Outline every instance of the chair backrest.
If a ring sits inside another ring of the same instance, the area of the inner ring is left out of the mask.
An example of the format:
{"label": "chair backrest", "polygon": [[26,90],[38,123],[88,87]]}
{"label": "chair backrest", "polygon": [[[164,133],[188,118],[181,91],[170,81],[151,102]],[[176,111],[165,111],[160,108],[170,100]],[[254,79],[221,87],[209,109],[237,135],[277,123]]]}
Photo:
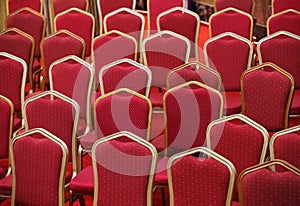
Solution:
{"label": "chair backrest", "polygon": [[91,14],[80,9],[76,8],[71,8],[67,10],[60,13],[55,16],[54,23],[54,28],[55,32],[62,29],[65,29],[70,31],[76,35],[84,39],[86,45],[85,56],[85,57],[89,57],[91,54],[92,42],[94,34],[94,29],[95,25],[94,20],[94,16]]}
{"label": "chair backrest", "polygon": [[163,1],[157,0],[149,0],[147,1],[148,17],[148,25],[149,35],[157,32],[157,25],[156,23],[158,15],[163,12],[174,7],[185,7],[185,0],[170,0],[162,2]]}
{"label": "chair backrest", "polygon": [[[157,159],[157,152],[153,145],[138,136],[128,132],[121,132],[98,140],[94,144],[92,150],[94,178],[94,205],[131,205],[145,205],[150,206],[152,205],[153,181]],[[121,138],[127,138],[129,142],[116,141]],[[132,191],[136,191],[133,194]]]}
{"label": "chair backrest", "polygon": [[123,88],[111,92],[99,97],[94,103],[95,135],[95,140],[112,134],[121,131],[128,131],[135,134],[144,139],[148,141],[150,137],[150,127],[152,115],[152,106],[150,100],[146,97],[138,93],[131,90]]}
{"label": "chair backrest", "polygon": [[53,0],[50,2],[50,6],[51,18],[54,19],[56,15],[62,12],[71,8],[76,8],[80,9],[84,11],[88,11],[89,7],[89,1],[87,0],[75,0],[71,1],[57,0]]}
{"label": "chair backrest", "polygon": [[297,0],[272,0],[272,14],[280,13],[281,12],[285,10],[292,9],[300,11],[300,2]]}
{"label": "chair backrest", "polygon": [[223,86],[225,91],[240,91],[240,77],[243,72],[247,69],[251,67],[252,58],[253,52],[253,45],[249,40],[235,34],[227,32],[214,37],[209,39],[205,42],[204,49],[204,54],[206,66],[216,70],[221,76],[223,82]]}
{"label": "chair backrest", "polygon": [[253,19],[251,15],[249,14],[234,8],[227,8],[220,11],[216,12],[212,15],[211,16],[209,20],[209,29],[210,37],[214,37],[220,34],[227,32],[231,32],[250,40],[251,41],[252,40],[253,26]]}
{"label": "chair backrest", "polygon": [[162,31],[148,37],[143,40],[142,47],[143,63],[151,70],[153,79],[152,80],[152,86],[166,87],[166,77],[168,72],[172,69],[183,64],[188,62],[190,50],[190,43],[187,38],[170,31]]}
{"label": "chair backrest", "polygon": [[15,112],[20,112],[22,111],[22,107],[24,103],[25,93],[25,88],[27,71],[27,67],[25,61],[13,55],[4,52],[0,52],[0,95],[4,96],[7,98],[13,103]]}
{"label": "chair backrest", "polygon": [[223,107],[224,104],[222,96],[220,92],[199,82],[191,81],[170,89],[164,94],[163,101],[163,106],[165,114],[165,120],[166,124],[165,129],[165,155],[170,156],[174,151],[179,152],[196,147],[203,146],[205,142],[205,135],[207,127],[211,121],[215,120],[222,117]]}
{"label": "chair backrest", "polygon": [[62,94],[70,98],[75,100],[79,105],[80,109],[80,118],[85,120],[86,129],[90,129],[92,125],[91,124],[91,96],[93,87],[94,77],[94,70],[92,66],[88,63],[76,56],[72,55],[71,56],[67,56],[54,62],[50,66],[49,71],[49,75],[50,89],[57,91]]}
{"label": "chair backrest", "polygon": [[[255,205],[299,205],[300,199],[300,170],[297,168],[282,160],[276,160],[268,162],[247,169],[240,174],[239,179],[239,195],[240,205],[246,206]],[[268,169],[269,166],[279,165],[286,168],[289,172],[274,172]]]}
{"label": "chair backrest", "polygon": [[104,18],[104,31],[105,33],[109,31],[116,30],[118,30],[131,36],[135,38],[138,43],[140,49],[140,46],[144,37],[145,20],[142,14],[139,13],[128,8],[121,8],[107,14]]}
{"label": "chair backrest", "polygon": [[[174,155],[169,159],[167,168],[168,176],[168,182],[170,193],[170,205],[197,205],[201,202],[201,205],[222,205],[231,206],[232,194],[236,174],[234,166],[231,162],[220,155],[204,147],[196,147]],[[202,188],[205,184],[205,189]]]}
{"label": "chair backrest", "polygon": [[1,110],[0,117],[0,143],[1,147],[0,154],[0,159],[7,158],[8,158],[9,154],[9,145],[12,137],[14,112],[14,106],[12,102],[7,98],[4,96],[0,95],[0,112]]}
{"label": "chair backrest", "polygon": [[[271,138],[269,147],[270,149],[270,159],[272,160],[277,159],[281,159],[286,161],[298,168],[300,168],[299,155],[298,149],[300,144],[300,135],[299,133],[300,127],[299,125],[294,127],[283,130],[276,133]],[[287,170],[282,167],[276,167],[276,171],[285,171]]]}
{"label": "chair backrest", "polygon": [[255,4],[255,1],[253,0],[244,0],[242,4],[238,1],[234,0],[214,0],[214,11],[220,11],[227,8],[232,7],[238,9],[251,15],[252,17],[254,13]]}
{"label": "chair backrest", "polygon": [[9,28],[16,28],[30,35],[34,38],[35,44],[35,49],[34,56],[38,58],[40,58],[41,54],[40,53],[40,43],[44,37],[45,36],[46,26],[46,18],[41,14],[29,8],[22,8],[7,16],[6,21],[6,27]]}
{"label": "chair backrest", "polygon": [[49,84],[49,68],[52,63],[57,60],[69,55],[73,55],[77,56],[81,58],[84,58],[85,52],[85,43],[83,39],[72,33],[66,30],[60,30],[46,37],[41,43],[41,50],[43,69],[43,80],[45,84]]}
{"label": "chair backrest", "polygon": [[123,58],[127,58],[131,59],[135,61],[137,60],[137,55],[138,45],[136,39],[131,36],[126,34],[119,31],[113,30],[94,38],[93,43],[92,56],[92,60],[95,70],[95,82],[96,88],[99,84],[99,72],[102,67],[108,64]]}
{"label": "chair backrest", "polygon": [[182,7],[174,7],[159,14],[157,18],[157,27],[158,31],[167,30],[169,30],[181,35],[184,36],[189,39],[191,46],[190,57],[195,58],[196,61],[199,61],[198,42],[199,35],[200,29],[200,18],[198,14]]}
{"label": "chair backrest", "polygon": [[73,163],[72,164],[74,175],[77,171],[77,141],[76,136],[78,124],[79,116],[79,105],[73,100],[55,91],[46,91],[36,95],[27,99],[24,104],[24,110],[25,130],[36,128],[43,128],[50,132],[62,140],[67,146],[68,150],[71,155],[69,155],[68,161]]}
{"label": "chair backrest", "polygon": [[44,129],[38,128],[27,131],[13,138],[10,148],[11,161],[12,167],[12,204],[29,205],[40,205],[42,201],[46,205],[51,205],[64,206],[64,199],[65,175],[68,157],[68,149],[64,142],[54,135]]}
{"label": "chair backrest", "polygon": [[295,89],[300,89],[300,73],[298,72],[298,68],[300,64],[300,36],[295,35],[291,33],[285,31],[281,31],[275,33],[260,40],[257,47],[257,52],[260,65],[264,62],[272,62],[291,74],[294,78],[295,82]]}
{"label": "chair backrest", "polygon": [[[206,137],[207,147],[230,161],[235,167],[237,176],[245,169],[252,166],[265,162],[266,153],[268,148],[268,144],[269,136],[267,130],[249,118],[243,115],[239,114],[234,115],[228,116],[211,122],[208,127]],[[234,199],[236,200],[238,196],[237,181],[234,191]]]}
{"label": "chair backrest", "polygon": [[242,113],[263,126],[270,132],[278,131],[289,127],[288,126],[289,112],[293,94],[294,88],[294,80],[291,74],[282,69],[274,64],[270,63],[265,63],[244,71],[241,77],[242,106]]}
{"label": "chair backrest", "polygon": [[99,73],[100,87],[101,95],[111,92],[120,88],[128,88],[141,94],[149,98],[150,86],[151,86],[152,74],[150,70],[145,66],[134,61],[130,59],[121,59],[104,66],[101,68]]}
{"label": "chair backrest", "polygon": [[121,0],[123,1],[115,0],[97,0],[97,6],[99,23],[99,27],[100,31],[99,32],[100,36],[103,32],[104,34],[103,25],[104,27],[103,21],[105,16],[109,13],[121,8],[126,8],[134,10],[135,9],[136,1],[137,0]]}
{"label": "chair backrest", "polygon": [[298,25],[300,24],[300,11],[289,9],[290,10],[285,10],[279,13],[273,15],[268,18],[267,23],[267,34],[270,35],[279,31],[280,31],[284,30],[297,35],[300,35],[300,30]]}
{"label": "chair backrest", "polygon": [[32,69],[34,52],[35,44],[33,37],[15,28],[9,28],[0,33],[0,52],[5,52],[13,55],[22,59],[26,62],[27,67],[27,79],[29,79],[30,85],[32,89]]}
{"label": "chair backrest", "polygon": [[27,1],[21,0],[7,0],[6,3],[6,13],[9,14],[19,9],[26,7],[28,7],[36,11],[37,12],[42,13],[43,11],[43,7],[42,0],[25,0]]}
{"label": "chair backrest", "polygon": [[199,62],[190,62],[185,64],[184,64],[177,67],[169,71],[167,75],[167,88],[169,89],[189,81],[197,81],[207,85],[219,91],[221,90],[222,81],[220,75],[217,71],[205,66]]}

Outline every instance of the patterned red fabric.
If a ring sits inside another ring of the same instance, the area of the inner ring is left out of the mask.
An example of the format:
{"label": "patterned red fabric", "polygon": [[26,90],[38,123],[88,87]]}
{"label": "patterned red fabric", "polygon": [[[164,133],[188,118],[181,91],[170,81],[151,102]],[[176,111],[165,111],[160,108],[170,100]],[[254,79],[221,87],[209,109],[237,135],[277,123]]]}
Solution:
{"label": "patterned red fabric", "polygon": [[150,100],[152,104],[153,108],[158,107],[162,108],[163,106],[163,98],[165,91],[161,92],[157,91],[159,92],[150,92]]}
{"label": "patterned red fabric", "polygon": [[14,27],[30,35],[34,38],[35,42],[35,51],[34,55],[35,57],[39,57],[41,56],[40,51],[40,43],[45,34],[45,28],[44,30],[46,22],[45,18],[41,15],[38,15],[30,10],[23,10],[21,11],[8,16],[7,21],[7,26],[8,28],[12,28]]}
{"label": "patterned red fabric", "polygon": [[70,190],[74,191],[73,192],[73,193],[87,195],[93,195],[94,193],[94,176],[93,169],[92,165],[90,165],[85,168],[71,180],[70,185]]}
{"label": "patterned red fabric", "polygon": [[96,85],[99,85],[99,70],[104,66],[117,60],[124,58],[128,58],[132,60],[135,60],[135,51],[136,47],[134,41],[124,36],[114,33],[99,37],[94,40],[93,48],[95,61],[94,60],[95,68],[95,81]]}
{"label": "patterned red fabric", "polygon": [[61,33],[57,33],[52,36],[45,38],[44,40],[41,44],[41,48],[43,52],[43,74],[44,80],[46,84],[49,84],[49,68],[52,63],[57,60],[64,57],[69,55],[73,55],[77,56],[81,58],[82,56],[83,51],[84,47],[81,41],[63,32]]}
{"label": "patterned red fabric", "polygon": [[183,7],[184,1],[182,0],[169,0],[163,3],[162,4],[160,0],[149,0],[149,4],[148,13],[149,11],[148,17],[148,21],[150,21],[150,29],[152,32],[150,33],[156,33],[157,31],[157,27],[156,20],[158,15],[163,12],[176,6]]}
{"label": "patterned red fabric", "polygon": [[84,11],[86,10],[87,5],[87,1],[85,0],[75,0],[69,1],[53,0],[52,3],[54,16],[55,16],[61,12],[65,11],[66,10],[72,8],[78,8]]}
{"label": "patterned red fabric", "polygon": [[113,134],[120,131],[127,131],[131,132],[144,139],[146,139],[147,135],[148,124],[149,112],[149,105],[147,101],[136,96],[128,94],[119,93],[100,100],[96,106],[97,133],[97,137],[99,138]]}
{"label": "patterned red fabric", "polygon": [[218,13],[218,14],[213,16],[210,20],[210,25],[211,37],[212,37],[216,36],[225,32],[230,32],[235,33],[247,39],[251,39],[252,38],[251,34],[252,34],[251,28],[252,29],[251,25],[252,19],[248,16],[241,13],[236,12],[232,10],[230,10],[230,11]]}
{"label": "patterned red fabric", "polygon": [[[147,197],[147,190],[151,165],[152,157],[151,153],[149,149],[135,142],[122,142],[113,140],[101,144],[97,146],[95,154],[96,158],[97,166],[98,180],[97,184],[99,189],[98,194],[98,201],[97,205],[146,205]],[[133,195],[132,191],[135,191]]]}
{"label": "patterned red fabric", "polygon": [[290,110],[290,114],[300,114],[300,90],[298,89],[299,90],[294,90],[293,98]]}
{"label": "patterned red fabric", "polygon": [[252,13],[253,0],[244,0],[242,4],[238,1],[234,0],[216,0],[215,3],[216,10],[219,11],[225,9],[229,7],[232,7],[238,9],[247,13],[251,15]]}
{"label": "patterned red fabric", "polygon": [[94,35],[93,31],[94,25],[94,19],[87,13],[82,13],[78,11],[74,10],[72,10],[56,18],[56,29],[57,31],[63,29],[68,30],[75,34],[83,39],[84,39],[86,46],[85,56],[87,57],[91,55],[91,48],[92,40]]}
{"label": "patterned red fabric", "polygon": [[216,93],[210,92],[204,88],[192,89],[185,88],[181,88],[173,91],[166,96],[165,107],[166,105],[167,137],[168,141],[167,143],[168,147],[177,149],[177,151],[180,151],[195,147],[201,146],[205,143],[206,130],[209,123],[214,120],[219,118],[220,110],[220,97]]}
{"label": "patterned red fabric", "polygon": [[11,13],[19,9],[26,7],[28,7],[38,12],[41,12],[41,6],[42,8],[41,1],[39,0],[8,0],[8,7],[9,13]]}
{"label": "patterned red fabric", "polygon": [[191,57],[195,57],[196,51],[194,50],[199,48],[198,47],[196,40],[197,35],[199,35],[199,30],[197,27],[198,19],[194,16],[186,12],[182,12],[181,10],[178,10],[161,16],[159,23],[161,31],[162,30],[169,30],[184,36],[190,40],[191,46],[191,51],[190,55]]}
{"label": "patterned red fabric", "polygon": [[143,95],[145,95],[146,90],[148,81],[148,75],[146,71],[133,65],[126,63],[120,63],[122,64],[115,65],[109,68],[103,73],[103,77],[102,79],[104,87],[104,93],[108,93],[118,89],[121,88],[127,88],[138,92]]}
{"label": "patterned red fabric", "polygon": [[226,91],[228,92],[223,92],[224,102],[225,100],[225,107],[224,105],[225,110],[224,112],[226,115],[237,114],[241,112],[242,101],[241,96],[241,92],[236,92]]}
{"label": "patterned red fabric", "polygon": [[286,205],[295,206],[299,205],[300,201],[300,177],[290,172],[273,172],[264,168],[257,171],[255,171],[245,176],[242,181],[242,187],[243,205],[247,206],[254,205],[258,206],[273,205]]}
{"label": "patterned red fabric", "polygon": [[71,104],[65,101],[59,99],[51,100],[45,98],[39,98],[27,104],[25,112],[28,124],[28,129],[37,128],[43,128],[55,135],[64,141],[68,148],[69,154],[69,161],[72,161],[72,135],[74,123],[73,108]]}
{"label": "patterned red fabric", "polygon": [[[281,130],[285,128],[286,115],[285,115],[288,102],[288,97],[290,92],[291,84],[291,80],[284,75],[276,71],[271,71],[255,70],[245,75],[243,80],[244,84],[244,93],[242,94],[244,98],[244,114],[255,121],[263,126],[269,131],[277,131]],[[275,96],[274,91],[277,91]]]}
{"label": "patterned red fabric", "polygon": [[230,174],[227,167],[219,162],[211,158],[205,159],[199,159],[198,157],[190,156],[186,156],[178,160],[173,163],[171,168],[172,176],[172,180],[174,192],[174,205],[199,205],[200,202],[202,206],[203,205],[226,205],[227,192],[229,186]]}
{"label": "patterned red fabric", "polygon": [[12,174],[11,174],[6,177],[0,180],[0,194],[2,195],[6,195],[11,196],[12,192]]}
{"label": "patterned red fabric", "polygon": [[145,51],[146,55],[147,65],[152,72],[152,85],[162,87],[166,87],[166,76],[169,71],[170,70],[185,63],[185,61],[187,50],[187,46],[185,41],[176,37],[168,35],[162,35],[162,36],[150,39],[145,43]]}
{"label": "patterned red fabric", "polygon": [[293,33],[297,35],[300,35],[300,28],[296,25],[299,25],[300,23],[300,15],[296,13],[292,12],[286,12],[277,16],[272,16],[269,20],[268,24],[266,25],[268,26],[269,34],[272,34],[279,31],[284,30]]}
{"label": "patterned red fabric", "polygon": [[[1,148],[0,153],[0,158],[8,158],[9,150],[9,139],[11,134],[10,133],[10,122],[12,117],[11,116],[11,109],[8,103],[8,102],[1,98],[0,99],[0,141]],[[0,178],[2,177],[1,172],[0,170]]]}
{"label": "patterned red fabric", "polygon": [[163,186],[167,186],[168,184],[167,168],[167,164],[169,160],[169,158],[162,158],[164,159],[159,159],[159,161],[157,163],[156,171],[155,176],[155,180],[154,178],[155,185]]}
{"label": "patterned red fabric", "polygon": [[[287,134],[277,137],[274,143],[274,157],[277,159],[281,159],[286,161],[298,168],[300,168],[299,155],[299,151],[298,149],[300,145],[300,135],[297,133],[289,133],[291,134]],[[276,166],[276,171],[286,171],[286,169],[277,165]]]}
{"label": "patterned red fabric", "polygon": [[[232,162],[236,169],[237,178],[240,172],[249,167],[259,164],[262,151],[264,143],[264,138],[261,132],[251,126],[247,124],[243,124],[231,122],[224,122],[216,125],[211,128],[209,137],[211,141],[211,149],[227,159]],[[238,194],[237,185],[236,181],[236,186],[234,192],[234,198],[237,199]]]}
{"label": "patterned red fabric", "polygon": [[[24,69],[22,64],[19,62],[15,60],[5,57],[1,56],[0,59],[0,95],[2,95],[11,100],[14,105],[14,109],[16,113],[21,111],[21,92],[25,92],[26,91],[21,91],[22,81]],[[0,48],[1,46],[3,44],[0,44]],[[0,34],[0,38],[1,40],[1,36]]]}
{"label": "patterned red fabric", "polygon": [[273,6],[274,14],[275,14],[288,9],[294,9],[300,11],[300,2],[297,0],[287,0],[289,1],[283,0],[273,0]]}

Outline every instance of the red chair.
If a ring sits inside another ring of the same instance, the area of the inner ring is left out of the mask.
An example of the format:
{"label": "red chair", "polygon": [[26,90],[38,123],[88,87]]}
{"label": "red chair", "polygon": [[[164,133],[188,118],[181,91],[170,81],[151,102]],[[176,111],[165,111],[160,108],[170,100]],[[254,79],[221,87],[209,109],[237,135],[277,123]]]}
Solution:
{"label": "red chair", "polygon": [[115,1],[109,0],[97,0],[97,6],[99,22],[99,26],[100,32],[99,30],[100,35],[104,33],[103,27],[104,25],[103,21],[105,16],[109,13],[121,8],[126,8],[134,10],[135,8],[136,1],[134,0],[125,0],[119,1],[113,0]]}
{"label": "red chair", "polygon": [[[231,206],[232,193],[235,179],[235,168],[231,162],[220,155],[204,147],[197,147],[172,156],[168,162],[168,173],[170,196],[170,205],[222,205]],[[199,153],[202,156],[198,156]]]}
{"label": "red chair", "polygon": [[169,71],[167,75],[167,88],[169,89],[189,81],[198,81],[219,91],[221,91],[222,80],[220,75],[217,71],[210,68],[198,62],[191,62],[184,64],[177,67]]}
{"label": "red chair", "polygon": [[[268,148],[268,144],[269,136],[267,130],[252,120],[245,116],[240,114],[237,114],[229,116],[211,122],[207,129],[207,138],[206,136],[207,147],[230,161],[235,167],[237,176],[245,169],[251,166],[263,163],[265,161],[266,153]],[[238,185],[236,181],[233,196],[234,200],[238,201]]]}
{"label": "red chair", "polygon": [[100,87],[101,95],[111,92],[120,88],[127,88],[137,92],[147,97],[149,97],[152,75],[151,71],[146,67],[130,59],[121,59],[111,63],[101,68],[99,73]]}
{"label": "red chair", "polygon": [[195,13],[189,10],[182,7],[174,7],[172,8],[167,10],[161,13],[157,16],[157,27],[158,31],[167,30],[169,30],[181,35],[184,36],[189,39],[191,46],[190,57],[196,59],[194,60],[199,61],[199,53],[198,49],[199,46],[198,41],[200,29],[200,16]]}
{"label": "red chair", "polygon": [[72,8],[57,14],[54,20],[54,28],[55,32],[62,29],[65,29],[70,31],[76,35],[84,39],[86,45],[85,56],[86,58],[90,56],[91,54],[92,46],[92,42],[94,34],[94,25],[95,27],[94,19],[93,15],[87,12],[81,10],[77,8]]}
{"label": "red chair", "polygon": [[15,28],[9,28],[0,33],[0,52],[5,52],[13,55],[22,59],[26,62],[27,76],[27,80],[30,84],[30,89],[28,90],[32,90],[33,86],[32,81],[32,70],[34,51],[35,45],[33,37]]}
{"label": "red chair", "polygon": [[183,0],[170,0],[162,2],[163,1],[157,0],[149,0],[147,1],[148,17],[148,29],[149,31],[148,36],[157,32],[157,23],[156,25],[157,16],[161,13],[165,11],[174,7],[185,7],[185,1]]}
{"label": "red chair", "polygon": [[209,20],[209,29],[210,37],[214,37],[223,33],[227,32],[231,32],[250,40],[251,41],[252,40],[253,26],[253,19],[251,15],[249,14],[234,8],[227,8],[212,14]]}
{"label": "red chair", "polygon": [[[289,128],[278,132],[273,135],[270,141],[270,146],[269,144],[270,152],[270,159],[272,160],[279,159],[284,160],[288,162],[294,166],[298,168],[300,168],[299,155],[298,149],[300,144],[300,137],[299,133],[300,127],[298,126],[294,126],[296,127]],[[286,171],[283,167],[278,166],[278,168],[276,165],[276,171],[277,171],[281,172]]]}
{"label": "red chair", "polygon": [[[94,205],[121,205],[123,204],[128,205],[145,205],[149,206],[153,205],[152,200],[153,180],[157,159],[157,153],[155,149],[152,145],[141,138],[129,132],[123,132],[103,138],[97,141],[94,145],[92,150],[94,178],[95,187],[94,194]],[[131,141],[127,142],[117,141],[121,138],[122,140],[124,137]],[[136,191],[133,194],[132,191]]]}
{"label": "red chair", "polygon": [[62,140],[45,130],[40,128],[37,129],[33,129],[15,137],[12,141],[10,149],[12,168],[12,179],[13,187],[11,203],[15,205],[40,205],[41,203],[44,205],[51,205],[64,206],[64,193],[65,185],[64,183],[68,157],[68,150],[66,145]]}
{"label": "red chair", "polygon": [[[182,36],[170,31],[161,31],[144,39],[143,42],[142,47],[143,63],[151,70],[152,74],[152,86],[160,88],[166,88],[166,81],[167,73],[172,69],[183,64],[188,62],[190,49],[190,43],[188,39]],[[162,107],[162,101],[163,91],[157,92],[151,92],[150,97],[153,107]]]}
{"label": "red chair", "polygon": [[277,65],[292,75],[295,81],[295,89],[291,106],[290,111],[290,115],[300,115],[300,75],[298,71],[298,66],[300,63],[300,37],[291,33],[285,31],[281,31],[270,35],[260,40],[258,44],[257,51],[260,65],[264,62],[271,62]]}
{"label": "red chair", "polygon": [[48,36],[44,39],[42,40],[41,45],[41,50],[43,69],[42,67],[43,83],[42,88],[43,90],[45,86],[49,86],[49,68],[52,63],[57,60],[69,55],[73,55],[77,56],[81,58],[84,58],[85,52],[85,43],[83,39],[72,33],[66,30],[61,30],[57,32]]}
{"label": "red chair", "polygon": [[22,8],[27,7],[31,8],[32,9],[37,12],[42,13],[43,13],[43,7],[42,0],[25,0],[27,1],[21,0],[7,0],[6,3],[6,9],[7,9],[6,13],[9,14]]}
{"label": "red chair", "polygon": [[240,2],[239,2],[235,0],[214,0],[214,11],[220,11],[227,8],[232,7],[238,9],[251,15],[252,17],[254,13],[255,4],[255,1],[253,0],[249,0],[243,1],[242,5]]}
{"label": "red chair", "polygon": [[229,115],[241,112],[241,96],[240,77],[243,71],[251,67],[252,57],[253,51],[253,47],[252,43],[248,40],[244,38],[233,33],[224,33],[209,39],[205,42],[204,49],[204,54],[206,65],[207,66],[217,71],[221,76],[223,83],[222,87],[225,103],[225,114]]}
{"label": "red chair", "polygon": [[289,112],[293,94],[294,88],[294,80],[291,74],[271,63],[265,63],[244,71],[241,77],[242,105],[242,113],[266,128],[268,132],[275,132],[283,129],[288,128],[289,120]]}
{"label": "red chair", "polygon": [[72,55],[71,56],[67,56],[54,62],[50,66],[49,71],[49,75],[50,89],[57,91],[66,96],[70,98],[75,100],[78,104],[80,108],[80,118],[78,126],[78,130],[77,135],[80,136],[86,134],[90,131],[92,127],[91,122],[91,96],[93,87],[94,77],[94,70],[92,66],[83,60],[76,56]]}
{"label": "red chair", "polygon": [[[294,167],[288,163],[282,160],[274,160],[266,163],[249,168],[242,172],[239,178],[239,187],[240,205],[246,206],[255,205],[289,205],[294,206],[299,205],[300,201],[300,170]],[[268,167],[278,165],[284,167],[289,171],[287,172],[275,172],[268,169]]]}
{"label": "red chair", "polygon": [[267,31],[268,35],[270,35],[279,31],[283,31],[281,30],[287,31],[296,35],[300,35],[300,30],[298,26],[300,23],[300,11],[289,9],[273,15],[268,18],[267,23]]}
{"label": "red chair", "polygon": [[135,61],[137,60],[137,55],[138,45],[136,39],[131,36],[115,30],[113,30],[94,38],[93,43],[92,56],[92,60],[95,70],[95,88],[97,88],[99,84],[99,72],[102,67],[108,64],[123,58],[127,58],[131,59]]}
{"label": "red chair", "polygon": [[272,0],[272,13],[273,15],[277,13],[279,13],[285,10],[292,9],[300,11],[300,2],[296,0],[290,0],[286,1],[282,0]]}
{"label": "red chair", "polygon": [[25,61],[13,55],[4,52],[0,52],[0,95],[4,96],[10,100],[14,106],[14,112],[13,131],[15,131],[22,126],[22,111],[24,102],[25,94],[25,87],[26,81],[27,67]]}

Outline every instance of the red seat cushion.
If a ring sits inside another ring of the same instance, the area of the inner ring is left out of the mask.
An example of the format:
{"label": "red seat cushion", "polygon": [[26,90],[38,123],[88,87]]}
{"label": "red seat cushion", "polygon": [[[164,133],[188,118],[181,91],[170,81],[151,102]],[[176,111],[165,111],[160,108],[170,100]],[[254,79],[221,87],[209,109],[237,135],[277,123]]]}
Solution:
{"label": "red seat cushion", "polygon": [[15,117],[14,116],[14,120],[13,131],[14,132],[19,129],[22,125],[22,119]]}
{"label": "red seat cushion", "polygon": [[241,112],[242,99],[241,98],[241,92],[227,92],[223,93],[225,104],[225,114],[227,115],[236,114]]}
{"label": "red seat cushion", "polygon": [[12,175],[10,175],[0,180],[0,194],[2,195],[6,195],[11,196],[12,190]]}
{"label": "red seat cushion", "polygon": [[162,135],[161,135],[152,140],[151,143],[152,144],[154,145],[158,153],[159,152],[160,152],[164,150],[165,148],[165,138],[164,134]]}
{"label": "red seat cushion", "polygon": [[91,150],[93,145],[95,141],[95,131],[93,131],[89,133],[82,138],[81,137],[80,142],[83,148],[87,150]]}
{"label": "red seat cushion", "polygon": [[94,193],[94,178],[93,169],[92,165],[85,167],[78,175],[77,175],[71,180],[70,185],[70,190],[74,191],[73,192],[73,193],[77,193],[85,195],[93,195]]}
{"label": "red seat cushion", "polygon": [[151,92],[150,95],[150,100],[152,104],[152,106],[153,108],[158,107],[162,108],[163,106],[163,97],[164,93],[158,92]]}
{"label": "red seat cushion", "polygon": [[154,183],[157,185],[163,186],[167,186],[168,184],[167,167],[167,165],[169,158],[164,158],[159,160],[158,161],[156,171],[155,177],[154,179]]}
{"label": "red seat cushion", "polygon": [[298,90],[294,90],[293,100],[291,106],[290,110],[290,114],[293,115],[300,114],[300,89]]}
{"label": "red seat cushion", "polygon": [[0,168],[0,179],[4,178],[6,174],[6,172],[1,166]]}

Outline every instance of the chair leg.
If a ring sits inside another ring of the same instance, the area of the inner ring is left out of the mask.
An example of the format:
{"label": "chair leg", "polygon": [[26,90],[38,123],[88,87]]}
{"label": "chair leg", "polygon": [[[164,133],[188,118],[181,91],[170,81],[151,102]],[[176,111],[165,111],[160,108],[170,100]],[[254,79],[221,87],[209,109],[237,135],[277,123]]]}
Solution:
{"label": "chair leg", "polygon": [[159,188],[161,189],[162,205],[165,206],[166,206],[165,192],[164,187]]}
{"label": "chair leg", "polygon": [[69,206],[73,206],[73,193],[70,189],[69,196]]}
{"label": "chair leg", "polygon": [[83,197],[83,196],[80,195],[78,198],[79,198],[80,206],[86,206],[85,201]]}

